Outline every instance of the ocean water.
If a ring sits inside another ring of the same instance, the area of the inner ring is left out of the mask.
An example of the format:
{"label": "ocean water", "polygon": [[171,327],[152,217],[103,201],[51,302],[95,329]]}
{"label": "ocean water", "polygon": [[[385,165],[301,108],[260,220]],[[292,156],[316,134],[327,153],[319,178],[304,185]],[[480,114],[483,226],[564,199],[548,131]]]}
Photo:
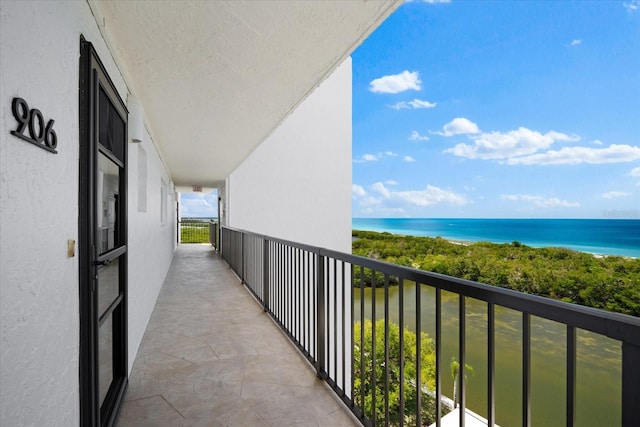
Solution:
{"label": "ocean water", "polygon": [[509,243],[516,241],[535,247],[562,247],[595,254],[640,257],[640,220],[634,219],[450,219],[442,218],[432,219],[410,218],[353,218],[352,229],[385,232],[406,235],[435,237],[439,236],[446,239],[466,241],[486,241],[496,243]]}

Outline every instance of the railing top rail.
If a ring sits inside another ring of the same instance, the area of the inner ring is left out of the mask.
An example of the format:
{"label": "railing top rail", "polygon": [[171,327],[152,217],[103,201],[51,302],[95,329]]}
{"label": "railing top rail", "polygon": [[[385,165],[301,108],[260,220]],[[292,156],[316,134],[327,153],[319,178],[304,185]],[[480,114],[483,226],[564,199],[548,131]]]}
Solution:
{"label": "railing top rail", "polygon": [[355,265],[367,268],[402,279],[434,287],[519,311],[604,335],[617,340],[640,345],[640,318],[618,313],[587,307],[490,285],[389,263],[364,257],[298,243],[223,226],[228,230],[251,235],[304,250]]}
{"label": "railing top rail", "polygon": [[245,230],[237,229],[225,226],[223,226],[220,228],[242,233],[274,242],[286,245],[313,253],[319,254],[321,248],[315,246],[286,240],[256,233],[250,232]]}

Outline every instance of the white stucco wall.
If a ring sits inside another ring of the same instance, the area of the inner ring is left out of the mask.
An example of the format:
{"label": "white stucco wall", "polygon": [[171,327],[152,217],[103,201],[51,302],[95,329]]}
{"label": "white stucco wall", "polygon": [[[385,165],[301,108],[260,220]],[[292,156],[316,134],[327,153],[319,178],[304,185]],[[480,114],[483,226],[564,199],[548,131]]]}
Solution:
{"label": "white stucco wall", "polygon": [[[75,426],[79,424],[79,324],[78,257],[67,258],[67,240],[78,240],[79,109],[78,104],[80,34],[93,43],[122,98],[126,100],[127,88],[102,38],[87,2],[40,2],[0,1],[0,8],[0,218],[0,426]],[[167,225],[161,225],[159,218],[159,189],[161,176],[171,184],[147,135],[145,143],[148,161],[148,209],[146,213],[136,212],[136,151],[130,143],[129,255],[130,361],[134,358],[142,335],[171,259],[173,248],[173,208],[169,208]],[[58,141],[58,154],[52,154],[10,135],[17,125],[10,109],[13,97],[23,97],[31,108],[39,108],[46,119],[54,118]]]}
{"label": "white stucco wall", "polygon": [[[131,371],[135,357],[162,285],[171,263],[176,245],[176,201],[173,183],[162,163],[148,132],[145,132],[143,143],[137,144],[129,144],[129,166],[128,243],[128,263],[129,329],[129,373]],[[146,211],[138,211],[138,178],[138,158],[139,144],[146,154],[147,163],[146,190]],[[161,223],[161,181],[167,183],[166,219],[165,223]]]}
{"label": "white stucco wall", "polygon": [[224,191],[227,224],[232,227],[294,241],[351,253],[351,192],[352,172],[351,87],[352,77],[350,57],[336,69],[337,70],[302,102],[296,110],[227,178]]}
{"label": "white stucco wall", "polygon": [[[352,78],[351,59],[349,58],[293,111],[262,145],[258,147],[226,180],[224,188],[218,190],[225,203],[223,223],[235,228],[348,253],[351,253],[351,245],[352,121]],[[350,319],[351,298],[334,306],[333,266],[329,266],[327,319],[333,319],[335,310]],[[341,343],[343,331],[347,342],[351,340],[351,328],[338,330],[335,342]],[[342,367],[340,363],[330,372],[342,384]],[[325,354],[342,353],[341,345],[335,348],[332,340]],[[350,384],[351,372],[347,366],[345,384]],[[350,348],[345,348],[346,361],[350,358]],[[346,394],[351,395],[351,390],[347,386]],[[339,286],[339,296],[343,292]]]}

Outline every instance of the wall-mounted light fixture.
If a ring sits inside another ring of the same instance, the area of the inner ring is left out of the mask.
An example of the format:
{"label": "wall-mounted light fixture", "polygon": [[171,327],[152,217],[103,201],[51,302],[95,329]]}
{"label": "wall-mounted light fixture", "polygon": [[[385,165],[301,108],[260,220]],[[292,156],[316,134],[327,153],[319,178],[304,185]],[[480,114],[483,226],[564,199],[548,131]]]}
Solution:
{"label": "wall-mounted light fixture", "polygon": [[128,126],[128,131],[131,142],[138,143],[143,142],[144,132],[144,111],[142,105],[138,99],[130,93],[127,98],[127,107],[129,111]]}

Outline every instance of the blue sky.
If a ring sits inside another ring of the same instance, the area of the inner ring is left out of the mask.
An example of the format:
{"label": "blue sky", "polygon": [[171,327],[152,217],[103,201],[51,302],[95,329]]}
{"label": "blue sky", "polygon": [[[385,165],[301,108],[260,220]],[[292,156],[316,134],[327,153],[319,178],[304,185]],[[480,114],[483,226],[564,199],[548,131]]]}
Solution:
{"label": "blue sky", "polygon": [[181,217],[196,217],[217,218],[218,214],[217,209],[217,192],[215,191],[211,193],[181,193],[180,205]]}
{"label": "blue sky", "polygon": [[443,1],[407,1],[353,53],[353,217],[457,217],[640,218],[640,1],[537,1]]}

